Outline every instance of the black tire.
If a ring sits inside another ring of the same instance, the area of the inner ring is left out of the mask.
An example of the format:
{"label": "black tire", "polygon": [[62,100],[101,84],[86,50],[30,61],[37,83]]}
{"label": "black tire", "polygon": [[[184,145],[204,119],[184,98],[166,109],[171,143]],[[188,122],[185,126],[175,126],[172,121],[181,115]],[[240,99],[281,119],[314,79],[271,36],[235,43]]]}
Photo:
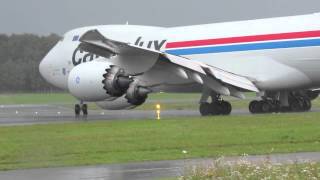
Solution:
{"label": "black tire", "polygon": [[291,101],[290,104],[290,110],[293,112],[299,112],[303,111],[304,108],[303,101],[302,101],[298,99],[295,99]]}
{"label": "black tire", "polygon": [[203,116],[207,116],[211,115],[211,105],[208,103],[201,103],[200,106],[199,111],[200,109],[200,114]]}
{"label": "black tire", "polygon": [[280,107],[280,110],[279,111],[283,113],[286,113],[291,111],[291,107],[290,106],[288,107]]}
{"label": "black tire", "polygon": [[304,98],[303,103],[303,109],[306,111],[310,111],[312,107],[312,104],[310,99],[306,98]]}
{"label": "black tire", "polygon": [[211,115],[221,115],[222,113],[222,107],[220,103],[221,102],[214,102],[210,104],[210,109]]}
{"label": "black tire", "polygon": [[74,109],[75,111],[75,115],[78,116],[80,115],[81,109],[80,105],[78,104],[76,104]]}
{"label": "black tire", "polygon": [[282,112],[281,111],[281,105],[280,101],[275,101],[272,105],[272,111],[276,113]]}
{"label": "black tire", "polygon": [[249,106],[249,110],[252,114],[256,114],[260,112],[260,108],[259,101],[253,100],[255,101],[250,102]]}
{"label": "black tire", "polygon": [[221,110],[222,110],[221,114],[224,115],[230,115],[232,110],[232,105],[230,103],[226,101],[222,101],[221,104]]}
{"label": "black tire", "polygon": [[261,104],[261,112],[264,113],[270,113],[272,108],[272,106],[266,101],[262,101],[260,102]]}
{"label": "black tire", "polygon": [[88,115],[88,105],[87,104],[83,104],[81,108],[81,109],[83,113],[83,115],[86,115],[84,116]]}

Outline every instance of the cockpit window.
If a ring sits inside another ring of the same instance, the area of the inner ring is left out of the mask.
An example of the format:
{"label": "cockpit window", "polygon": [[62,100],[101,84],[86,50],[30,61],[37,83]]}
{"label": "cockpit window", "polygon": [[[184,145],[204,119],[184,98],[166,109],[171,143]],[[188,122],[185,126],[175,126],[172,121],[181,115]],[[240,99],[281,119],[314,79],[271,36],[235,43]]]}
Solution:
{"label": "cockpit window", "polygon": [[79,35],[75,35],[74,37],[73,35],[73,40],[71,41],[78,41],[80,37]]}

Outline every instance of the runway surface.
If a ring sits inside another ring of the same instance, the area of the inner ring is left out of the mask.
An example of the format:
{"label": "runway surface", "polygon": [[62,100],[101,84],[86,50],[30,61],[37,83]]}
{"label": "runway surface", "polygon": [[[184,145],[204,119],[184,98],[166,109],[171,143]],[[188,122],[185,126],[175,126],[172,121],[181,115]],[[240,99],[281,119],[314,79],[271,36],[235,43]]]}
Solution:
{"label": "runway surface", "polygon": [[[74,110],[72,108],[68,108],[62,105],[0,105],[0,126],[26,125],[49,123],[76,122],[98,120],[124,120],[155,119],[155,111],[131,110],[110,111],[104,110],[89,110],[89,115],[85,118],[81,117],[77,119],[74,114]],[[196,117],[200,116],[199,110],[166,110],[161,112],[161,117]],[[248,110],[234,110],[233,115],[249,114]]]}
{"label": "runway surface", "polygon": [[[192,160],[184,160],[164,161],[126,164],[108,165],[95,166],[75,167],[50,168],[44,169],[19,170],[15,171],[0,172],[0,180],[42,180],[42,179],[51,180],[124,180],[128,179],[133,180],[144,180],[174,177],[182,175],[185,169],[197,165],[211,165],[214,159],[194,159]],[[274,164],[288,164],[296,162],[298,163],[309,162],[320,162],[320,153],[295,153],[291,154],[280,154],[270,155],[252,156],[248,156],[244,159],[255,164],[261,163],[267,160]],[[234,163],[244,158],[242,157],[228,157],[223,160],[227,162]]]}
{"label": "runway surface", "polygon": [[[115,120],[130,120],[149,119],[151,120],[156,118],[156,112],[149,110],[121,110],[117,111],[103,110],[89,110],[89,115],[86,117],[75,117],[74,110],[63,105],[48,105],[0,105],[0,126],[27,125],[40,124],[55,123],[74,122],[78,122],[100,120],[106,121]],[[161,118],[170,117],[200,117],[200,114],[198,110],[165,110],[161,111]],[[232,111],[232,115],[251,115],[247,109],[235,109]],[[320,112],[320,109],[312,109],[312,112]]]}

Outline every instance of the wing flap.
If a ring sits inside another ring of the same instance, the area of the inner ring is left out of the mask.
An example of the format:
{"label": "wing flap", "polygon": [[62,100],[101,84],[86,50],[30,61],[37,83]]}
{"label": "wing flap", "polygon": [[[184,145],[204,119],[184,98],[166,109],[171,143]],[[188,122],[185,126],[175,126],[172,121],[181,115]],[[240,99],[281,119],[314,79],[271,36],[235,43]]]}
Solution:
{"label": "wing flap", "polygon": [[200,62],[192,61],[188,59],[181,57],[173,55],[167,54],[164,55],[173,63],[186,68],[190,70],[192,70],[204,75],[209,75],[223,83],[227,84],[243,89],[255,92],[259,92],[258,88],[254,85],[254,83],[247,78],[242,76],[231,73],[220,69],[215,67],[210,66],[206,64]]}

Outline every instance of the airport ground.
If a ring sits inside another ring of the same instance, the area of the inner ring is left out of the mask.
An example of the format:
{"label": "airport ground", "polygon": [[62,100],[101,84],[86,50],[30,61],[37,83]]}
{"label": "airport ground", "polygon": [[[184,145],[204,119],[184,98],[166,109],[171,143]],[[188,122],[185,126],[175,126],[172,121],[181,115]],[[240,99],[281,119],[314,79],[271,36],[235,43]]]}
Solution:
{"label": "airport ground", "polygon": [[[320,152],[320,121],[319,100],[314,101],[314,112],[304,113],[292,113],[261,115],[250,115],[247,111],[247,100],[241,101],[234,99],[230,99],[236,113],[227,117],[198,117],[197,108],[198,94],[162,94],[152,95],[149,101],[136,112],[144,114],[140,120],[132,120],[129,116],[136,111],[120,112],[127,114],[127,118],[119,120],[103,119],[108,117],[108,110],[104,116],[92,116],[98,119],[64,121],[55,111],[51,116],[60,119],[59,123],[50,123],[55,121],[45,121],[44,125],[40,116],[26,127],[19,124],[15,126],[7,126],[10,122],[9,115],[15,111],[10,112],[6,107],[19,107],[23,109],[31,107],[30,111],[21,111],[19,116],[24,116],[23,113],[32,113],[32,118],[36,117],[33,112],[39,107],[45,106],[49,107],[60,107],[62,113],[70,112],[67,117],[72,116],[72,106],[76,101],[69,94],[30,94],[0,95],[1,104],[0,115],[6,115],[7,119],[0,128],[0,170],[7,170],[52,167],[76,166],[121,163],[166,160],[221,157],[219,156],[235,156],[245,154],[255,155],[260,154],[306,152]],[[161,104],[165,115],[160,121],[154,120],[154,107],[157,102]],[[165,112],[186,113],[184,117],[177,117]],[[96,106],[90,105],[95,113],[100,113]],[[39,113],[47,113],[40,108]],[[249,99],[254,98],[249,93]],[[17,118],[12,114],[12,119]],[[183,154],[184,149],[187,153]]]}
{"label": "airport ground", "polygon": [[289,180],[316,179],[320,178],[319,164],[320,158],[320,153],[292,153],[288,154],[281,154],[237,156],[217,158],[186,159],[180,160],[151,161],[145,162],[117,164],[112,164],[85,166],[51,168],[29,169],[6,171],[0,172],[0,180],[40,180],[44,179],[49,180],[59,180],[63,179],[72,180],[124,180],[128,179],[133,180],[173,180],[178,179],[182,180],[223,179],[274,179]]}

